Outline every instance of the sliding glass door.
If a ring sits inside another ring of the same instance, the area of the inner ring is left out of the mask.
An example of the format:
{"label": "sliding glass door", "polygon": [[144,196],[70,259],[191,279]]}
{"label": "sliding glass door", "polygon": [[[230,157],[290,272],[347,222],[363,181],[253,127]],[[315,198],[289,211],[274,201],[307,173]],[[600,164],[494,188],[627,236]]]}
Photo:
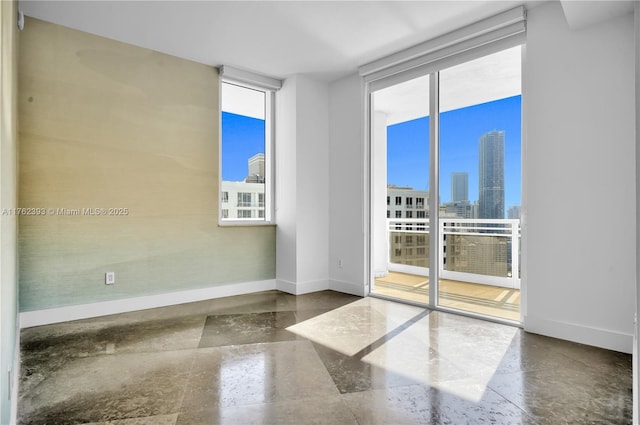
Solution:
{"label": "sliding glass door", "polygon": [[429,273],[429,141],[430,128],[429,115],[429,76],[427,75],[384,88],[373,93],[371,97],[372,111],[372,130],[373,184],[372,233],[373,242],[374,291],[379,294],[425,304],[429,303],[428,277]]}
{"label": "sliding glass door", "polygon": [[521,47],[518,46],[406,79],[398,78],[370,91],[371,185],[371,237],[372,293],[445,309],[452,309],[514,321],[520,321],[520,292],[521,118]]}
{"label": "sliding glass door", "polygon": [[438,305],[513,320],[520,321],[519,225],[521,198],[521,49],[519,46],[439,71],[440,108],[439,113],[439,178],[440,268],[438,290]]}

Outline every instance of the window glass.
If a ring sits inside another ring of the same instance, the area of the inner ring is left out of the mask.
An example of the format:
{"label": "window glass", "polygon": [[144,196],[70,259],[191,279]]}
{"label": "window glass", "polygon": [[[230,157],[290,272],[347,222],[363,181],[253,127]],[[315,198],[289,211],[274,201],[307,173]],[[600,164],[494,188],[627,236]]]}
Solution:
{"label": "window glass", "polygon": [[221,93],[221,183],[222,201],[228,210],[226,214],[221,213],[222,221],[245,220],[249,219],[263,221],[271,215],[267,212],[271,205],[267,195],[270,176],[268,175],[270,133],[270,101],[272,92],[251,88],[228,82],[223,82]]}
{"label": "window glass", "polygon": [[[438,305],[518,321],[520,316],[520,261],[519,216],[521,200],[521,79],[522,53],[520,45],[456,63],[457,58],[437,64],[421,77],[417,69],[370,84],[370,137],[372,177],[371,206],[372,292],[422,303]],[[382,220],[383,196],[396,205],[385,208],[395,212],[396,220]],[[406,275],[429,283],[422,292],[406,282]]]}

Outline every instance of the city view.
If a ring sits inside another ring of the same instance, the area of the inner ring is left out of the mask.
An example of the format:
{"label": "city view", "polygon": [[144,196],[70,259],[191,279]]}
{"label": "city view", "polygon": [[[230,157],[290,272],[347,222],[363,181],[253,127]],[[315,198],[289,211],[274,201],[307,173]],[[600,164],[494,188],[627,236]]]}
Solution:
{"label": "city view", "polygon": [[[381,89],[373,94],[372,139],[373,164],[372,246],[373,292],[429,305],[431,261],[438,261],[438,304],[519,321],[521,166],[521,130],[520,49],[514,48],[441,71],[439,76],[438,191],[437,212],[431,211],[430,168],[430,76],[426,75]],[[259,220],[265,218],[265,182],[266,126],[264,93],[223,82],[220,215],[222,220]],[[431,242],[432,226],[438,226],[438,240]],[[434,258],[430,253],[433,245],[438,249]]]}
{"label": "city view", "polygon": [[[429,304],[431,268],[437,265],[439,279],[436,285],[439,305],[519,321],[520,296],[521,119],[520,49],[514,48],[440,71],[438,81],[438,148],[432,151],[430,129],[431,81],[427,75],[386,87],[373,93],[372,137],[374,161],[374,201],[372,246],[373,258],[374,292],[414,302]],[[431,211],[432,195],[429,185],[432,152],[437,153],[438,211]],[[386,198],[386,221],[380,216],[381,198]],[[438,226],[438,239],[432,242],[433,226]],[[429,253],[433,246],[437,249],[435,257]]]}
{"label": "city view", "polygon": [[[520,166],[521,146],[521,95],[442,113],[440,117],[440,203],[447,210],[440,212],[462,218],[519,218],[521,170]],[[429,148],[429,115],[418,119],[387,126],[387,179],[389,187],[401,187],[428,192]],[[396,216],[395,209],[390,217],[401,218],[412,218]]]}
{"label": "city view", "polygon": [[[442,270],[505,277],[513,277],[512,240],[502,236],[505,229],[500,222],[482,222],[478,219],[505,219],[505,149],[505,130],[492,130],[478,136],[474,151],[471,143],[452,143],[451,138],[440,144],[455,146],[452,150],[458,150],[457,155],[449,155],[448,162],[441,160],[441,169],[449,170],[461,165],[455,158],[465,157],[476,161],[473,165],[469,159],[463,166],[474,171],[475,200],[469,201],[469,171],[450,171],[447,180],[449,184],[446,189],[441,183],[440,198],[448,200],[439,203],[438,217],[445,225],[442,230],[444,243],[457,255],[442,254]],[[387,219],[404,219],[390,224],[392,242],[390,257],[392,263],[428,268],[428,233],[422,224],[429,222],[429,190],[417,190],[410,186],[399,186],[388,182],[387,189]],[[492,120],[504,125],[509,118],[515,126],[519,125],[520,97],[495,101],[490,105],[475,105],[473,111],[463,110],[452,111],[461,122],[467,123],[475,121],[474,115],[486,115],[483,109],[504,110],[511,113],[502,114],[502,120]],[[403,150],[398,148],[394,153],[389,147],[413,142],[418,137],[408,137],[411,133],[391,127],[415,126],[416,122],[396,124],[387,128],[387,152],[388,176],[393,175],[392,165],[404,162],[397,158]],[[519,221],[520,205],[510,205],[506,217]],[[516,165],[510,168],[517,170],[511,177],[518,189],[515,196],[519,197],[519,156]],[[519,134],[511,140],[510,151],[520,153]],[[455,233],[454,228],[465,228],[464,236]],[[416,231],[425,231],[426,235],[414,234],[414,225]],[[452,219],[476,219],[475,221],[461,221]],[[424,120],[428,123],[428,116],[417,120]],[[504,103],[496,108],[496,103]]]}
{"label": "city view", "polygon": [[222,137],[221,156],[221,200],[220,217],[224,220],[260,220],[265,219],[265,145],[266,141],[265,100],[264,92],[250,89],[227,83],[222,83],[222,102],[221,133]]}

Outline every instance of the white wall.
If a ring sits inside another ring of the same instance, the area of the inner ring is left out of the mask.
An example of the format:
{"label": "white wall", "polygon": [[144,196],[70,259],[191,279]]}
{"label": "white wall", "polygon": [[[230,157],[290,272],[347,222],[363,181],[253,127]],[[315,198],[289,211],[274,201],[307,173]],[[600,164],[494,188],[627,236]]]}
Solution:
{"label": "white wall", "polygon": [[328,107],[329,97],[327,84],[302,75],[297,75],[287,79],[278,94],[277,103],[278,110],[276,159],[277,163],[276,192],[277,200],[276,221],[278,226],[276,236],[277,255],[276,276],[278,289],[296,294],[329,289],[328,257],[329,253],[329,218],[328,214],[329,196],[329,128]]}
{"label": "white wall", "polygon": [[632,16],[628,15],[574,31],[569,29],[559,3],[547,3],[529,11],[524,103],[527,125],[526,153],[525,158],[527,241],[526,307],[525,330],[631,353],[634,309],[636,245],[636,212],[634,116],[634,45]]}
{"label": "white wall", "polygon": [[296,123],[297,135],[297,214],[298,226],[297,239],[298,261],[298,283],[328,281],[329,226],[328,208],[329,202],[329,153],[328,84],[303,76],[297,76],[297,119]]}
{"label": "white wall", "polygon": [[275,219],[277,223],[276,234],[276,279],[295,283],[297,266],[296,255],[296,233],[297,223],[296,219],[297,193],[296,177],[297,165],[296,159],[297,155],[296,142],[296,77],[291,77],[285,81],[276,98],[276,167],[276,202]]}
{"label": "white wall", "polygon": [[[330,172],[329,179],[329,275],[332,288],[357,295],[365,295],[366,257],[364,209],[365,202],[363,116],[361,78],[355,74],[331,83],[329,90],[329,134],[330,138],[329,163]],[[342,259],[342,268],[337,264]]]}

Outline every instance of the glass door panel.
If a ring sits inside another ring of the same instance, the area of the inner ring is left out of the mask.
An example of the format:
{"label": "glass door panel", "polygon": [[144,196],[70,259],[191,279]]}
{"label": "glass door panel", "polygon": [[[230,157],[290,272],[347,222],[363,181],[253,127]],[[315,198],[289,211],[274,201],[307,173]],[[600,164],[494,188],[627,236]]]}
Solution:
{"label": "glass door panel", "polygon": [[521,192],[521,48],[519,46],[439,71],[440,112],[439,173],[439,272],[438,301],[441,306],[513,320],[520,321],[520,302],[519,243]]}
{"label": "glass door panel", "polygon": [[372,292],[381,295],[425,304],[429,303],[429,119],[429,76],[427,75],[373,92],[371,97],[372,201],[371,234],[373,275]]}

